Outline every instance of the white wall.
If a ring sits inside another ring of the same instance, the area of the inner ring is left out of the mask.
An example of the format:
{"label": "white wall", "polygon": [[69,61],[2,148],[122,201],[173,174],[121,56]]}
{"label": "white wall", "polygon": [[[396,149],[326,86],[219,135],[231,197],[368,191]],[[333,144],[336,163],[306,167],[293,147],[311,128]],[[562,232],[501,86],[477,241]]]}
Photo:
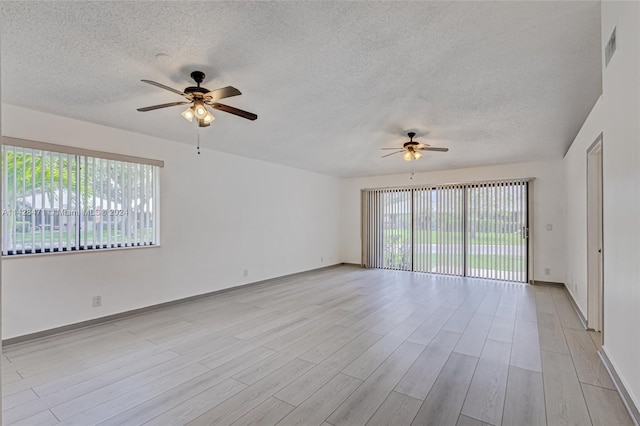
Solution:
{"label": "white wall", "polygon": [[596,103],[565,156],[563,161],[564,165],[566,196],[565,203],[566,243],[565,263],[566,267],[566,286],[576,302],[584,317],[587,318],[587,173],[587,150],[603,131],[603,103],[601,97]]}
{"label": "white wall", "polygon": [[[2,334],[2,318],[3,314],[2,305],[2,287],[3,289],[2,280],[2,259],[0,255],[0,371],[1,371],[4,358],[2,355],[2,347],[1,343],[3,335]],[[0,136],[2,133],[2,106],[0,103]],[[2,398],[0,398],[0,413],[2,412]],[[2,384],[0,380],[0,395],[2,395]],[[2,240],[2,236],[1,225],[0,228],[0,241]],[[0,187],[2,187],[2,178],[0,173]],[[0,415],[0,426],[2,425],[2,416]],[[0,99],[2,99],[1,92],[1,83],[0,86]],[[0,71],[0,83],[1,81],[1,73]],[[2,197],[0,193],[0,202]],[[0,39],[0,41],[0,47],[2,44]],[[2,68],[0,65],[0,69]],[[1,51],[0,56],[1,58]]]}
{"label": "white wall", "polygon": [[614,27],[617,27],[617,50],[606,69],[603,62],[603,98],[604,121],[603,144],[604,296],[604,349],[637,406],[640,407],[640,289],[640,2],[622,2],[602,1],[602,47],[606,45]]}
{"label": "white wall", "polygon": [[[349,179],[343,180],[342,201],[342,258],[344,262],[360,264],[361,251],[360,226],[360,190],[364,188],[374,188],[394,186],[405,186],[427,184],[438,184],[484,180],[532,177],[536,178],[532,185],[533,200],[530,229],[534,239],[534,276],[529,278],[544,281],[564,282],[564,222],[563,207],[564,187],[562,161],[549,161],[512,164],[422,173],[416,173],[411,181],[409,172],[402,174]],[[552,225],[552,231],[546,231],[546,224]],[[551,269],[551,275],[545,275],[545,268]]]}
{"label": "white wall", "polygon": [[[261,280],[339,263],[339,207],[340,181],[336,178],[208,150],[198,156],[193,145],[187,145],[7,105],[2,106],[3,135],[163,160],[165,165],[161,172],[161,247],[151,248],[10,257],[3,260],[3,338],[9,338],[107,315]],[[93,295],[102,295],[103,307],[93,308],[90,303]],[[249,278],[243,277],[243,269],[249,269]]]}

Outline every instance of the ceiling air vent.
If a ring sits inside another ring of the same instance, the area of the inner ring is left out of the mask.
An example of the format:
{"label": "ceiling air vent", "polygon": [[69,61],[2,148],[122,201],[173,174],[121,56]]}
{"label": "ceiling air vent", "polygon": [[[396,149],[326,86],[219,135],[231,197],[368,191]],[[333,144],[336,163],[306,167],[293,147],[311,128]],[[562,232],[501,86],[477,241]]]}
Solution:
{"label": "ceiling air vent", "polygon": [[609,63],[613,55],[616,50],[616,29],[615,27],[606,46],[605,51],[605,68]]}

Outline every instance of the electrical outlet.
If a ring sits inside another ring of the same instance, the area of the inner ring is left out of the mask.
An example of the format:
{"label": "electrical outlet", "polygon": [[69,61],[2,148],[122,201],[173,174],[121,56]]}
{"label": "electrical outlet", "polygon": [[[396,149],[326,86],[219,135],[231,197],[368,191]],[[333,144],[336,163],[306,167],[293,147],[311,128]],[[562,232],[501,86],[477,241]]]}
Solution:
{"label": "electrical outlet", "polygon": [[324,260],[324,257],[321,257],[320,263],[321,261],[321,264]]}
{"label": "electrical outlet", "polygon": [[92,299],[92,306],[94,307],[98,307],[102,306],[102,302],[101,295],[97,295],[99,296],[94,296]]}
{"label": "electrical outlet", "polygon": [[546,230],[548,231],[552,231],[553,227],[552,224],[547,224],[546,226]]}
{"label": "electrical outlet", "polygon": [[249,270],[248,269],[244,269],[243,271],[243,275],[244,277],[248,277],[249,273]]}
{"label": "electrical outlet", "polygon": [[545,275],[551,275],[551,269],[549,268],[545,268]]}

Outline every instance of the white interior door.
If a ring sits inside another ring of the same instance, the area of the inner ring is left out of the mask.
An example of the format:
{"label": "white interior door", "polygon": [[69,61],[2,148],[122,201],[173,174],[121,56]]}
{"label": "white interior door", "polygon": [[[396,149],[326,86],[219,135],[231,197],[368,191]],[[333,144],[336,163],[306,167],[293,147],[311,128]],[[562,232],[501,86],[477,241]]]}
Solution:
{"label": "white interior door", "polygon": [[587,243],[588,299],[587,325],[591,329],[601,332],[603,321],[603,268],[602,201],[602,138],[600,137],[589,149],[587,153]]}

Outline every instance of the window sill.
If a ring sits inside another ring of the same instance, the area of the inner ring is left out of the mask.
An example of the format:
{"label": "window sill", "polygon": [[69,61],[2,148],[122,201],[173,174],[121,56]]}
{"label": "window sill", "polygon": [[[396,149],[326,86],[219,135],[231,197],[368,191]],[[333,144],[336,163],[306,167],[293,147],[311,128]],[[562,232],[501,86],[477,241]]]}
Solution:
{"label": "window sill", "polygon": [[137,246],[108,248],[96,249],[76,250],[62,251],[38,253],[15,254],[9,255],[2,255],[1,258],[3,262],[9,259],[21,259],[45,256],[49,256],[77,254],[81,254],[98,253],[119,251],[126,250],[149,249],[159,248],[161,247],[160,243],[155,245],[149,245]]}

